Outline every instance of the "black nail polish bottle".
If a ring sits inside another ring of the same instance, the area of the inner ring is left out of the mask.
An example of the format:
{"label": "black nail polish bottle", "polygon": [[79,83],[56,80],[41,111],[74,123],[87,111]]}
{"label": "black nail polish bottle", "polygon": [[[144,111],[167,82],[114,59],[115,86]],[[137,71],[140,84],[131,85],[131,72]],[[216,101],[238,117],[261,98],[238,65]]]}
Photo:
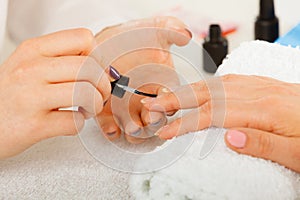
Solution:
{"label": "black nail polish bottle", "polygon": [[204,43],[203,44],[203,67],[206,72],[211,73],[215,73],[219,65],[221,65],[223,60],[226,56],[228,53],[228,42],[226,38],[222,37],[222,32],[220,26],[217,24],[211,24],[209,28],[209,34],[205,39]]}
{"label": "black nail polish bottle", "polygon": [[268,41],[269,42],[274,42],[279,36],[279,21],[275,14],[274,7],[274,1],[272,0],[260,0],[260,11],[259,15],[256,20],[255,25],[255,39]]}

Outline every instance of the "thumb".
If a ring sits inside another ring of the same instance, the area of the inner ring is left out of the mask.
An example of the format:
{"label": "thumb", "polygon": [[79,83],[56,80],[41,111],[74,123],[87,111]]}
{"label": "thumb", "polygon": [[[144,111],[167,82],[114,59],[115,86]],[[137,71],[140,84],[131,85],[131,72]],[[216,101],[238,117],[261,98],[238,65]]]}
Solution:
{"label": "thumb", "polygon": [[298,147],[300,142],[300,138],[283,137],[285,136],[277,135],[272,133],[254,129],[244,128],[238,128],[234,130],[228,130],[225,136],[226,145],[231,149],[239,153],[274,161],[291,169],[296,171],[300,171],[300,151]]}
{"label": "thumb", "polygon": [[156,17],[152,18],[154,26],[157,26],[161,28],[165,29],[165,31],[161,31],[161,39],[166,40],[167,40],[168,44],[170,45],[175,44],[179,46],[184,46],[188,44],[192,37],[192,33],[182,21],[175,17],[167,16],[158,16],[160,17]]}

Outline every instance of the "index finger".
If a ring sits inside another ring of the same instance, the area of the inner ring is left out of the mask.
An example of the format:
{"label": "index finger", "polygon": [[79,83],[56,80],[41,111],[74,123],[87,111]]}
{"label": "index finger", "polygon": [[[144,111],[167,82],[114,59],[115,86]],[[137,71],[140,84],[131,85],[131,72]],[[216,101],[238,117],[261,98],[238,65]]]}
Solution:
{"label": "index finger", "polygon": [[146,98],[141,101],[144,104],[145,108],[151,111],[162,111],[161,108],[164,108],[163,112],[168,112],[180,109],[186,109],[195,108],[200,106],[213,99],[225,99],[225,94],[223,85],[222,81],[220,77],[215,77],[208,80],[204,80],[194,83],[187,85],[182,86],[172,91],[165,88],[161,90],[165,93],[162,95],[160,95],[156,98]]}
{"label": "index finger", "polygon": [[80,55],[88,55],[92,51],[96,44],[95,39],[91,31],[83,28],[78,29],[66,30],[53,33],[36,38],[23,42],[23,45],[32,47],[39,53],[44,56],[51,57],[57,56]]}

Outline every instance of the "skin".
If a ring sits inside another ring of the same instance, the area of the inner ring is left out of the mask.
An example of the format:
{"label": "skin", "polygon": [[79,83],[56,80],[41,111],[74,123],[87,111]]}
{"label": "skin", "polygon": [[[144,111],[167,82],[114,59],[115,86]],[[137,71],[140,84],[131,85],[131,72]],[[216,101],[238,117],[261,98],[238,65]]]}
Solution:
{"label": "skin", "polygon": [[[6,158],[18,154],[36,143],[42,140],[53,137],[65,135],[75,135],[84,126],[84,122],[86,118],[97,115],[102,109],[103,102],[109,98],[110,94],[110,83],[108,77],[94,59],[88,56],[94,48],[96,44],[93,34],[89,30],[83,29],[75,29],[55,33],[32,39],[23,42],[9,58],[1,65],[0,72],[0,95],[1,101],[0,110],[0,158]],[[79,106],[79,111],[75,112],[69,111],[59,111],[58,108],[65,108],[71,106]],[[79,71],[83,72],[78,76]]]}
{"label": "skin", "polygon": [[[173,44],[181,46],[187,44],[191,37],[190,33],[182,22],[174,18],[168,17],[155,18],[133,21],[105,29],[95,37],[88,29],[78,29],[63,31],[28,40],[22,43],[10,57],[0,67],[0,97],[2,101],[0,107],[2,111],[0,115],[0,159],[11,157],[22,152],[36,143],[52,137],[67,135],[76,135],[83,127],[86,119],[94,117],[101,127],[107,133],[115,132],[114,136],[108,133],[108,139],[114,139],[119,137],[121,133],[121,127],[127,133],[135,132],[150,124],[154,125],[146,128],[153,132],[166,123],[164,114],[160,112],[150,112],[142,107],[140,96],[127,96],[121,101],[111,106],[114,99],[110,97],[111,88],[110,83],[111,79],[102,68],[103,64],[94,56],[94,51],[97,46],[116,34],[138,28],[157,27],[164,28],[168,31],[156,33],[145,38],[154,43],[162,50],[143,50],[130,53],[114,60],[113,64],[123,74],[129,75],[132,79],[131,85],[144,91],[159,94],[161,85],[176,86],[179,82],[174,70],[169,71],[173,66],[170,54],[165,52]],[[153,62],[155,66],[150,71],[140,70],[133,70],[139,66]],[[133,143],[139,143],[145,140],[138,137],[132,137],[126,133],[127,140]],[[72,106],[78,106],[78,111],[60,110]],[[117,123],[114,119],[113,113],[118,117]],[[109,49],[100,56],[108,55]],[[120,48],[123,44],[118,44],[114,48]],[[144,80],[148,84],[141,84],[140,80]],[[156,76],[159,72],[162,76]],[[157,77],[150,80],[149,77]],[[129,108],[129,112],[123,111]],[[164,77],[166,73],[169,78]],[[132,38],[136,39],[133,34]]]}
{"label": "skin", "polygon": [[[217,84],[222,83],[223,87],[208,87],[207,82],[202,81],[189,85],[181,87],[176,92],[171,92],[165,89],[165,93],[156,99],[148,98],[141,100],[145,108],[151,111],[161,111],[162,107],[165,111],[171,111],[188,108],[197,108],[186,116],[178,119],[166,126],[160,129],[157,133],[161,139],[168,139],[190,132],[207,128],[211,126],[215,126],[224,127],[229,129],[225,136],[225,140],[228,147],[237,152],[274,161],[295,171],[300,173],[300,84],[288,83],[269,78],[257,76],[231,75],[226,75],[221,77],[216,78],[209,83],[215,82]],[[213,114],[223,112],[225,117],[223,123],[219,124],[212,120]],[[225,112],[213,106],[215,102],[221,102],[224,104]],[[190,124],[191,119],[197,119],[199,123],[194,123]],[[190,92],[194,93],[188,97],[183,95]],[[218,95],[213,98],[211,94],[222,94],[226,95]]]}
{"label": "skin", "polygon": [[[97,42],[100,46],[107,41],[110,44],[105,48],[104,57],[112,57],[109,53],[114,51],[119,46],[126,47],[127,41],[135,44],[138,49],[146,46],[154,46],[161,49],[143,49],[131,52],[124,55],[119,55],[111,64],[122,74],[130,77],[130,86],[145,92],[157,94],[161,93],[160,89],[162,85],[171,87],[180,85],[177,75],[173,69],[173,64],[171,55],[168,51],[172,45],[184,46],[189,42],[192,36],[190,32],[186,29],[186,25],[177,19],[172,17],[156,17],[152,18],[132,21],[105,29],[96,35]],[[119,138],[125,132],[125,138],[131,143],[142,143],[148,135],[144,133],[148,131],[153,133],[157,131],[160,127],[164,125],[166,121],[165,115],[161,112],[150,112],[142,107],[140,101],[143,97],[136,95],[132,95],[127,93],[124,98],[120,99],[112,96],[104,107],[103,111],[97,116],[97,120],[100,127],[108,138],[112,140]],[[114,40],[109,40],[129,31],[133,31],[126,40],[114,43]],[[158,28],[158,31],[150,31],[146,28]],[[132,30],[140,30],[141,35]]]}

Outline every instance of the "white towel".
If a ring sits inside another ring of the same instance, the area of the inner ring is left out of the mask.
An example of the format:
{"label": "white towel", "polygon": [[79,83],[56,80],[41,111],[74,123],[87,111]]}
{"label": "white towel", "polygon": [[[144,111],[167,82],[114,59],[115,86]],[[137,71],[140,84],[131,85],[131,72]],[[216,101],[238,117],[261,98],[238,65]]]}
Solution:
{"label": "white towel", "polygon": [[[202,194],[203,199],[223,197],[227,194],[234,199],[246,199],[252,197],[267,197],[275,199],[291,199],[296,196],[297,184],[297,175],[278,165],[271,162],[237,154],[227,149],[221,140],[212,155],[200,163],[197,159],[192,157],[193,150],[184,157],[173,166],[154,175],[150,185],[152,193],[148,193],[141,190],[144,182],[148,176],[135,176],[130,185],[134,196],[144,198],[134,198],[128,189],[129,175],[109,168],[98,162],[86,151],[77,137],[60,137],[41,142],[17,157],[0,161],[0,199],[114,199],[148,199],[154,195],[161,196],[162,192],[157,192],[160,187],[163,192],[172,191],[167,187],[171,186],[178,192],[172,194],[194,194],[190,191],[198,192]],[[235,70],[242,72],[242,65],[247,63],[253,68],[252,73],[263,69],[251,66],[254,60],[256,48],[262,48],[258,54],[264,56],[270,45],[251,43],[242,46],[239,50],[235,51],[227,62],[234,67],[219,69],[228,72]],[[260,62],[268,62],[283,73],[282,65],[294,76],[300,69],[296,69],[296,61],[299,51],[276,46],[269,51],[277,51],[273,55],[283,53],[290,57],[273,63],[271,59],[266,59]],[[91,119],[86,125],[81,136],[86,134],[97,137],[94,141],[99,141],[99,151],[105,150],[98,129]],[[197,142],[201,144],[206,134],[199,134]],[[119,155],[107,154],[108,157],[115,158]],[[185,171],[179,171],[180,165],[184,165]],[[150,147],[146,145],[138,145],[141,149]],[[174,169],[178,167],[178,175],[174,174]],[[232,190],[233,186],[237,187],[236,191]],[[195,149],[199,151],[198,146],[194,145]],[[191,172],[198,169],[196,174]],[[177,185],[172,181],[176,179]],[[181,139],[191,136],[187,135]],[[294,71],[290,71],[292,67]]]}
{"label": "white towel", "polygon": [[[10,159],[0,161],[0,199],[112,199],[130,199],[130,195],[128,191],[128,174],[119,172],[109,168],[97,161],[85,150],[78,137],[60,137],[41,142],[20,155]],[[89,119],[83,132],[99,133],[99,130],[93,122]]]}
{"label": "white towel", "polygon": [[[195,136],[195,141],[187,152],[177,161],[172,165],[164,169],[151,174],[135,175],[131,176],[130,187],[132,193],[136,199],[150,200],[155,199],[181,199],[185,200],[190,199],[229,199],[233,200],[248,199],[269,199],[275,200],[300,198],[300,175],[289,170],[278,164],[269,161],[235,153],[226,147],[223,137],[224,130],[213,151],[204,159],[199,159],[201,148],[208,132],[215,133],[223,129],[215,129],[211,128],[206,130],[193,133]],[[269,76],[283,81],[300,83],[300,50],[281,46],[277,44],[256,41],[243,44],[231,54],[218,70],[218,74],[221,75],[232,73],[239,74]],[[183,140],[190,135],[179,137],[175,140]]]}

